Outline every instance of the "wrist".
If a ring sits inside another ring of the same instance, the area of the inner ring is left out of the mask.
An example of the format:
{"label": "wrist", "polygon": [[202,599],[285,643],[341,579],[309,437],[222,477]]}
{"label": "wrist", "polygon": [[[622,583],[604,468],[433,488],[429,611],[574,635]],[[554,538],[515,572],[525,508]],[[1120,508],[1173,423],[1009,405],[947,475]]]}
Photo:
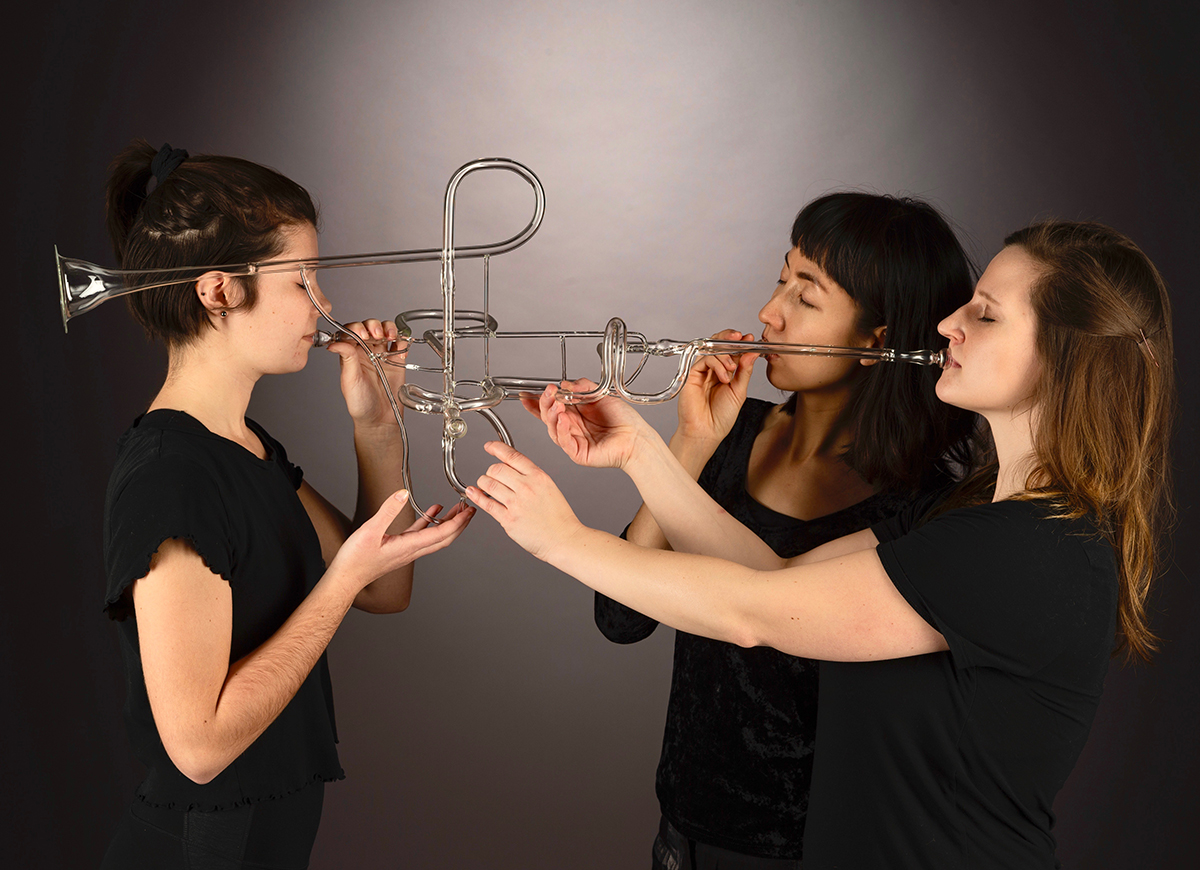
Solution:
{"label": "wrist", "polygon": [[584,557],[587,547],[588,535],[596,531],[585,526],[576,518],[572,524],[555,535],[554,539],[537,557],[542,561],[566,573],[571,574],[570,565]]}
{"label": "wrist", "polygon": [[401,440],[400,430],[394,419],[389,417],[387,420],[371,422],[353,420],[353,427],[354,439],[356,446],[373,446],[388,447]]}
{"label": "wrist", "polygon": [[646,431],[639,432],[622,470],[635,481],[663,463],[667,462],[673,464],[678,462],[672,450],[654,429],[647,427]]}
{"label": "wrist", "polygon": [[314,594],[321,590],[326,598],[328,607],[340,611],[343,616],[348,612],[358,594],[370,581],[364,582],[343,566],[338,564],[336,558],[313,589]]}
{"label": "wrist", "polygon": [[677,431],[672,437],[669,443],[670,452],[693,477],[697,477],[714,453],[720,442],[709,437],[691,435]]}

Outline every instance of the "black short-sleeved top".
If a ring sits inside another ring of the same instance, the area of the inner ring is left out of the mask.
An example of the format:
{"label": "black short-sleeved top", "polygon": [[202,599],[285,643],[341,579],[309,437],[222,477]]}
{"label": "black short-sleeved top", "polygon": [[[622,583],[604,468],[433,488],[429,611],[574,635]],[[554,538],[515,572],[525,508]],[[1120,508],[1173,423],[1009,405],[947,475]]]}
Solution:
{"label": "black short-sleeved top", "polygon": [[325,571],[317,534],[296,492],[302,478],[301,470],[289,462],[283,447],[252,420],[245,420],[268,451],[264,461],[236,443],[214,434],[184,412],[158,409],[139,417],[119,441],[117,459],[107,490],[104,521],[105,555],[108,583],[104,609],[117,623],[127,680],[126,718],[133,751],[149,772],[136,793],[146,803],[178,809],[216,810],[281,796],[316,782],[344,777],[338,758],[332,692],[326,658],[323,654],[288,705],[255,742],[211,782],[199,786],[177,770],[164,749],[153,720],[142,671],[136,620],[128,588],[149,571],[150,559],[164,539],[187,539],[212,571],[230,583],[233,607],[230,663],[240,659],[266,641],[294,611]]}
{"label": "black short-sleeved top", "polygon": [[1089,521],[1052,519],[1043,503],[1007,501],[945,512],[921,526],[918,522],[932,503],[918,504],[889,521],[873,526],[883,567],[907,602],[945,637],[950,651],[874,663],[823,663],[816,758],[805,847],[805,870],[881,868],[1055,868],[1052,803],[1083,748],[1098,704],[1115,636],[1118,577],[1113,551]]}
{"label": "black short-sleeved top", "polygon": [[[815,735],[818,687],[818,663],[763,647],[751,649],[676,631],[672,680],[662,749],[655,785],[663,816],[691,839],[745,854],[769,858],[801,858]],[[754,501],[745,490],[750,452],[772,404],[748,398],[734,426],[703,470],[698,483],[729,513],[757,534],[782,558],[792,557],[890,516],[908,504],[907,497],[877,495],[836,513],[806,521],[781,514]],[[595,599],[595,620],[606,637],[621,644],[640,641],[652,633],[659,623],[598,593]]]}

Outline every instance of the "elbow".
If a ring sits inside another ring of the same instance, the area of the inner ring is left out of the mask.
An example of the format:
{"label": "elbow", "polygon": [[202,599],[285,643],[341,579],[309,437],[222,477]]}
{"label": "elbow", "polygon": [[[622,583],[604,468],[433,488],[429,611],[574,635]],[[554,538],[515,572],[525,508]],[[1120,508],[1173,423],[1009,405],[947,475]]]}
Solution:
{"label": "elbow", "polygon": [[402,602],[396,601],[390,602],[385,605],[380,605],[363,608],[366,612],[377,614],[394,614],[403,612],[408,609],[410,603],[407,599]]}
{"label": "elbow", "polygon": [[187,746],[173,745],[164,741],[164,747],[173,764],[189,780],[199,785],[207,784],[217,777],[229,764],[233,759],[223,757],[215,751],[198,746]]}
{"label": "elbow", "polygon": [[199,785],[205,785],[212,781],[220,772],[220,770],[198,767],[194,768],[180,769],[180,772],[191,781]]}
{"label": "elbow", "polygon": [[724,636],[720,639],[746,649],[768,645],[757,624],[753,621],[744,617],[735,617],[728,620],[723,631]]}
{"label": "elbow", "polygon": [[376,580],[362,589],[354,599],[353,606],[362,611],[377,614],[392,614],[405,611],[411,603],[412,589],[412,578],[411,565],[406,565],[397,573]]}
{"label": "elbow", "polygon": [[407,610],[411,602],[411,591],[386,595],[372,595],[365,589],[355,600],[354,607],[359,610],[374,614],[395,614]]}

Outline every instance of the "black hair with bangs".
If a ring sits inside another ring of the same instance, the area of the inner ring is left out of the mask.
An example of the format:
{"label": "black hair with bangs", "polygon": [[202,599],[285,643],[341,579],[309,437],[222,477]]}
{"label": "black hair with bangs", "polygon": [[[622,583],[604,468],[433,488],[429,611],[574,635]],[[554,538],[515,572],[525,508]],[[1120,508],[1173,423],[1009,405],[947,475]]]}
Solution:
{"label": "black hair with bangs", "polygon": [[[791,243],[846,291],[860,308],[859,330],[864,333],[886,324],[885,346],[905,351],[943,347],[945,340],[937,332],[937,323],[970,299],[977,272],[948,222],[933,206],[916,198],[838,191],[809,202],[796,217],[791,234]],[[971,466],[976,415],[940,402],[934,391],[941,369],[905,363],[881,363],[865,368],[856,381],[846,410],[853,438],[844,459],[865,480],[883,490],[918,490],[956,477]],[[785,412],[795,413],[796,395],[785,404]]]}

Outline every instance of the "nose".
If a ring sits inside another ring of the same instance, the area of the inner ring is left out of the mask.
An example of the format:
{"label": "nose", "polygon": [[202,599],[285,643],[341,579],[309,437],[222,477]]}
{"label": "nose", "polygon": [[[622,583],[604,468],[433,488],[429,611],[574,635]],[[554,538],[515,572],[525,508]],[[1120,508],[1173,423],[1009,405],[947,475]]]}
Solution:
{"label": "nose", "polygon": [[960,307],[938,323],[937,328],[938,333],[949,340],[953,343],[963,341],[963,334],[961,328],[961,323],[962,307]]}
{"label": "nose", "polygon": [[758,318],[763,324],[768,326],[777,332],[782,332],[782,326],[779,307],[776,303],[776,298],[774,294],[772,296],[759,311]]}
{"label": "nose", "polygon": [[304,277],[304,282],[309,288],[320,309],[327,315],[331,314],[332,308],[332,304],[322,291],[314,275],[306,271],[302,273]]}
{"label": "nose", "polygon": [[332,311],[332,303],[323,293],[317,285],[316,290],[316,297],[322,310],[326,315],[330,315]]}

